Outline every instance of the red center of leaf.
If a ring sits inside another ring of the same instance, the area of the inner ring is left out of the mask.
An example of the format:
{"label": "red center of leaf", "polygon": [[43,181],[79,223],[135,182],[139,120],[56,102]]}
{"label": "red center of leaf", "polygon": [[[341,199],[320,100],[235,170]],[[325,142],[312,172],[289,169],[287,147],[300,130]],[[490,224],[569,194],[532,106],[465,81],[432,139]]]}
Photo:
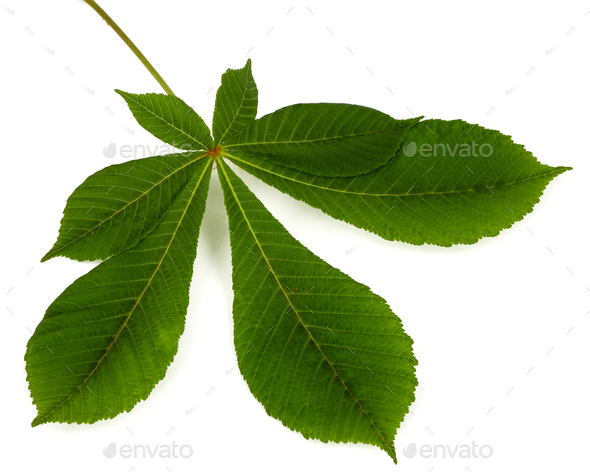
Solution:
{"label": "red center of leaf", "polygon": [[208,151],[207,154],[212,156],[214,157],[218,155],[221,149],[220,146],[218,146]]}

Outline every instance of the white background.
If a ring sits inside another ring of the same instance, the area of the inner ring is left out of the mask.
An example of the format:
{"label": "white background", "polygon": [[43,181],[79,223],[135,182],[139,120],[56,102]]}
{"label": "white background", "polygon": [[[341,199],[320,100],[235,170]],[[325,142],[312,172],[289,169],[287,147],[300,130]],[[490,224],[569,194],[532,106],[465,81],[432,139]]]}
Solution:
{"label": "white background", "polygon": [[[259,116],[291,103],[320,101],[353,103],[374,107],[395,117],[458,118],[509,134],[545,164],[575,167],[552,181],[534,212],[495,238],[453,248],[419,247],[384,240],[333,219],[270,188],[243,173],[243,178],[287,229],[313,251],[386,299],[414,340],[419,383],[416,400],[397,434],[398,471],[588,470],[590,322],[590,284],[588,222],[590,71],[589,66],[590,18],[588,2],[410,2],[325,2],[305,5],[292,2],[213,2],[104,0],[100,3],[132,38],[176,92],[210,124],[216,89],[226,68],[241,68],[250,56],[260,95]],[[38,261],[54,243],[66,198],[89,174],[125,158],[105,158],[102,151],[109,143],[154,146],[159,143],[136,123],[115,88],[136,93],[163,91],[104,21],[80,0],[9,2],[0,4],[2,181],[2,341],[0,345],[3,462],[12,463],[11,470],[109,471],[280,470],[392,470],[393,462],[384,452],[372,446],[309,441],[266,415],[239,374],[232,343],[230,254],[220,187],[214,174],[200,240],[186,328],[175,360],[164,379],[132,412],[92,425],[49,424],[30,428],[36,412],[28,393],[23,358],[28,339],[55,296],[95,265],[58,258],[42,264]],[[189,459],[106,458],[102,451],[108,444],[172,444],[192,446],[193,454]],[[407,445],[472,445],[493,447],[490,459],[447,457],[405,457],[402,450]]]}

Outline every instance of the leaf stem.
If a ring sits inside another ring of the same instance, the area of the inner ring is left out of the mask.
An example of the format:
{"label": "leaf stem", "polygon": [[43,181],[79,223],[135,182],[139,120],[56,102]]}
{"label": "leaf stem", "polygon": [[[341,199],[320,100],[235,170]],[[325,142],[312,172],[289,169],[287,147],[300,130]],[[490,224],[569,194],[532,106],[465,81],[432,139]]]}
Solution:
{"label": "leaf stem", "polygon": [[168,95],[175,95],[168,85],[152,65],[131,40],[105,11],[93,0],[84,0],[88,5],[96,11],[117,34],[132,51],[165,91]]}

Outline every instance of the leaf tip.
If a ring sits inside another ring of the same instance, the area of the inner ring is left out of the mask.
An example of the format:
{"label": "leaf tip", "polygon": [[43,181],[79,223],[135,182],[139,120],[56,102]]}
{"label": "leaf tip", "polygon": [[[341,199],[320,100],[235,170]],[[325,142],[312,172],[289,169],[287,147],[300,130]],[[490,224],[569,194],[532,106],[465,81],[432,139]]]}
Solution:
{"label": "leaf tip", "polygon": [[37,415],[33,420],[31,423],[31,427],[35,427],[46,422],[43,417],[40,416],[42,415]]}
{"label": "leaf tip", "polygon": [[119,89],[114,89],[114,91],[126,100],[129,96],[130,94],[127,92],[123,91]]}
{"label": "leaf tip", "polygon": [[553,175],[550,180],[568,171],[573,170],[573,168],[568,166],[558,166],[556,167],[550,167],[552,170]]}
{"label": "leaf tip", "polygon": [[49,260],[55,256],[51,254],[53,250],[51,250],[45,254],[40,260],[41,263],[45,262]]}

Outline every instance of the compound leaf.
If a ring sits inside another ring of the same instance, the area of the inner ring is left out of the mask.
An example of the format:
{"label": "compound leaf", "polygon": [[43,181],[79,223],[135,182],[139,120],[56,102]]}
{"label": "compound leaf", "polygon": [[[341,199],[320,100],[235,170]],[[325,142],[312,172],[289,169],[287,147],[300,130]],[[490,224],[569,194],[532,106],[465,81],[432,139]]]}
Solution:
{"label": "compound leaf", "polygon": [[185,317],[189,300],[188,293],[196,252],[197,238],[204,211],[211,170],[211,158],[200,162],[193,176],[155,229],[135,246],[105,261],[70,285],[50,306],[28,343],[25,357],[28,385],[39,415],[32,422],[33,426],[49,422],[92,423],[130,410],[138,401],[146,399],[156,383],[162,379],[178,348],[178,340],[184,329]]}
{"label": "compound leaf", "polygon": [[311,103],[287,106],[256,120],[238,134],[227,139],[224,143],[229,152],[236,150],[262,157],[273,163],[321,176],[352,176],[369,172],[387,163],[396,152],[408,129],[421,119],[398,120],[371,108],[356,105],[332,103]]}
{"label": "compound leaf", "polygon": [[179,98],[161,94],[131,94],[118,90],[140,125],[167,144],[197,152],[151,157],[108,167],[90,176],[68,199],[56,244],[41,260],[60,255],[79,260],[108,259],[74,282],[51,304],[27,345],[25,360],[30,392],[38,411],[32,426],[50,422],[91,423],[131,410],[163,378],[176,353],[184,327],[197,244],[214,158],[217,162],[228,215],[233,269],[235,346],[240,370],[251,390],[269,414],[308,438],[339,442],[360,442],[380,447],[396,462],[394,437],[411,404],[417,383],[412,343],[401,322],[383,299],[320,259],[293,238],[224,162],[223,156],[274,187],[333,216],[388,239],[418,244],[470,244],[485,236],[494,236],[529,213],[552,178],[571,168],[545,166],[506,135],[458,120],[396,120],[376,110],[356,105],[321,103],[291,105],[256,120],[258,94],[249,59],[243,69],[225,71],[216,98],[213,128],[215,142],[204,120]]}
{"label": "compound leaf", "polygon": [[444,246],[476,243],[480,238],[494,236],[528,214],[538,201],[548,183],[555,177],[570,168],[544,166],[529,152],[499,132],[461,121],[425,120],[410,128],[404,139],[404,144],[387,164],[370,173],[354,177],[328,178],[314,175],[271,163],[266,159],[239,152],[239,148],[223,150],[221,154],[270,185],[337,218],[374,233],[388,240],[397,240],[419,245],[426,243]]}
{"label": "compound leaf", "polygon": [[281,420],[285,426],[300,432],[307,438],[339,442],[359,442],[375,445],[383,449],[396,461],[393,441],[398,427],[414,399],[414,391],[417,384],[411,338],[404,332],[401,321],[391,310],[384,300],[316,256],[292,237],[226,165],[220,162],[218,167],[228,215],[232,256],[234,300],[234,338],[239,367],[254,396],[263,404],[268,414]]}
{"label": "compound leaf", "polygon": [[142,127],[164,142],[179,149],[187,151],[210,150],[213,143],[209,128],[198,114],[182,100],[176,96],[156,93],[138,94],[129,93],[119,90],[114,90],[124,98],[137,121]]}
{"label": "compound leaf", "polygon": [[252,75],[251,62],[249,58],[244,68],[236,70],[229,69],[222,75],[220,87],[217,92],[212,127],[214,140],[217,145],[239,132],[256,118],[258,99],[258,91]]}
{"label": "compound leaf", "polygon": [[151,157],[109,166],[88,177],[68,198],[60,226],[58,238],[51,250],[42,258],[42,262],[57,256],[64,256],[76,260],[88,260],[105,259],[134,245],[155,227],[181,189],[185,186],[193,172],[202,166],[204,154],[191,152]]}

